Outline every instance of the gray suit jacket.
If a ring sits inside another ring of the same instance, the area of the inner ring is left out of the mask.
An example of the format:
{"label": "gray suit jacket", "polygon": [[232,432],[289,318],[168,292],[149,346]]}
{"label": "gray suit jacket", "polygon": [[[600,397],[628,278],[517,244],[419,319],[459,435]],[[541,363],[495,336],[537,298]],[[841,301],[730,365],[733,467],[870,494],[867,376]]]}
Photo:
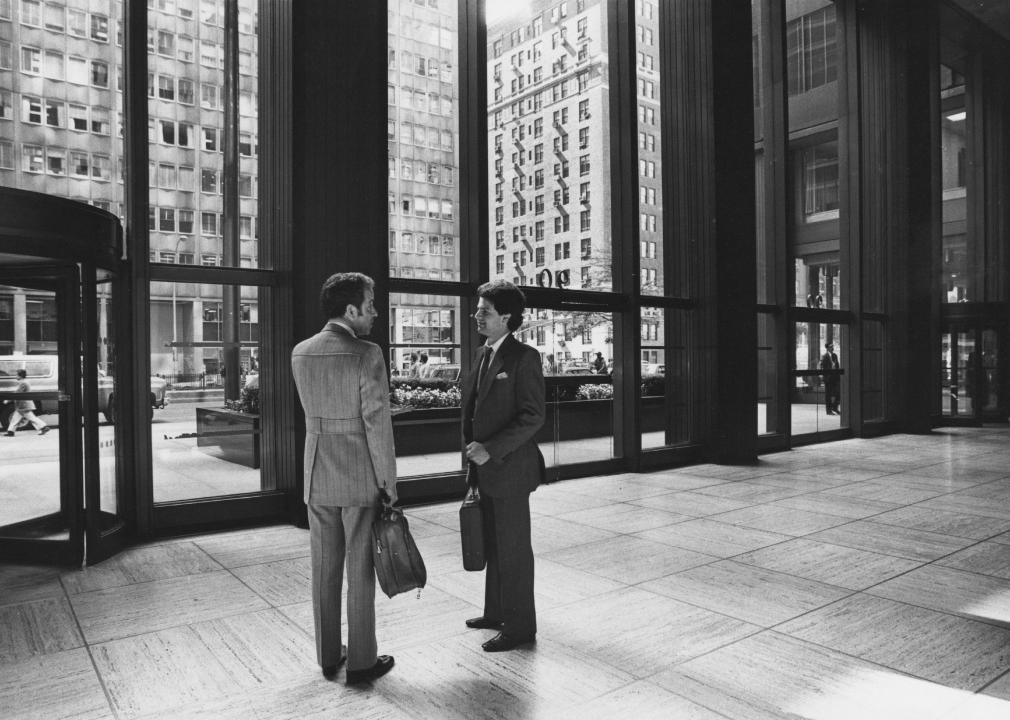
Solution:
{"label": "gray suit jacket", "polygon": [[545,389],[539,353],[533,348],[518,341],[511,334],[506,337],[493,357],[479,387],[477,387],[477,362],[463,385],[463,442],[480,441],[491,456],[489,461],[477,469],[480,491],[494,498],[531,493],[545,479],[544,460],[534,437],[545,421]]}
{"label": "gray suit jacket", "polygon": [[346,507],[374,505],[379,501],[378,485],[384,486],[395,502],[396,467],[386,364],[378,345],[358,338],[341,326],[331,321],[320,333],[296,345],[292,353],[292,370],[305,415],[306,437],[304,452],[304,499],[306,503]]}

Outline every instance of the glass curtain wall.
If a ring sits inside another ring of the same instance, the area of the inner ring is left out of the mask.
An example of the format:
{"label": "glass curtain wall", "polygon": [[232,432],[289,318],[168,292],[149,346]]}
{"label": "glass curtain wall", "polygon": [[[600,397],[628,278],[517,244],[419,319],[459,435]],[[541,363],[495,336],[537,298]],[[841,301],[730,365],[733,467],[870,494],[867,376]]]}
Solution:
{"label": "glass curtain wall", "polygon": [[835,319],[823,311],[848,310],[849,300],[845,295],[842,271],[846,255],[841,236],[839,113],[840,48],[843,32],[836,4],[825,0],[805,0],[787,4],[785,23],[786,56],[785,63],[788,116],[788,161],[791,173],[787,205],[788,258],[792,272],[792,306],[808,310],[803,315],[811,320],[792,324],[795,359],[791,397],[791,423],[793,435],[837,429],[848,426],[847,402],[834,396],[848,388],[844,373],[847,349]]}
{"label": "glass curtain wall", "polygon": [[394,0],[387,5],[387,102],[389,254],[390,277],[404,280],[411,292],[391,292],[387,317],[389,325],[391,397],[394,409],[394,433],[399,477],[456,472],[462,468],[459,428],[460,377],[469,367],[461,354],[462,336],[470,330],[472,319],[463,316],[457,283],[461,280],[463,251],[460,224],[459,101],[460,97],[458,3],[450,0]]}
{"label": "glass curtain wall", "polygon": [[252,269],[260,267],[257,227],[258,150],[257,127],[258,40],[256,0],[159,0],[148,3],[148,55],[149,225],[151,274],[149,327],[152,375],[168,383],[168,405],[154,416],[151,429],[155,503],[249,493],[269,488],[273,480],[261,473],[259,369],[260,344],[259,311],[265,292],[254,284],[214,281],[232,269]]}
{"label": "glass curtain wall", "polygon": [[0,3],[0,184],[85,202],[122,215],[123,144],[121,132],[121,3],[104,0],[87,3],[47,2],[6,0]]}

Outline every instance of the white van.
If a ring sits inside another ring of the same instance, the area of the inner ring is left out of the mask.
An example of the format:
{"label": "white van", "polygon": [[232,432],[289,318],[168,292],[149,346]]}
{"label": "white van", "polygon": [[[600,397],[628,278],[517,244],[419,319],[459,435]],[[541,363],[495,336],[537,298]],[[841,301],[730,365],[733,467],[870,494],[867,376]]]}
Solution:
{"label": "white van", "polygon": [[[58,360],[57,355],[2,355],[0,359],[0,392],[15,392],[18,384],[17,370],[26,370],[27,379],[33,392],[55,392],[59,389]],[[98,402],[99,408],[109,422],[114,422],[114,382],[103,370],[98,369]],[[166,395],[167,381],[153,376],[150,380],[151,393],[150,397],[152,410],[164,408],[168,402]],[[6,428],[14,404],[0,404],[0,426]],[[55,413],[57,408],[36,400],[36,414]]]}

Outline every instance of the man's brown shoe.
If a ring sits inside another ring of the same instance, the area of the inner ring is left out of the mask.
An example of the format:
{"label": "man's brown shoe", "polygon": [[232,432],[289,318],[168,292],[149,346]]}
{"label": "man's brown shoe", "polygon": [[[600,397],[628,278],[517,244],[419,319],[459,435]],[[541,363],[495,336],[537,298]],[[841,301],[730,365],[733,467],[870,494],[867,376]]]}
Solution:
{"label": "man's brown shoe", "polygon": [[468,628],[475,629],[500,629],[502,622],[489,619],[483,616],[468,619],[464,622]]}

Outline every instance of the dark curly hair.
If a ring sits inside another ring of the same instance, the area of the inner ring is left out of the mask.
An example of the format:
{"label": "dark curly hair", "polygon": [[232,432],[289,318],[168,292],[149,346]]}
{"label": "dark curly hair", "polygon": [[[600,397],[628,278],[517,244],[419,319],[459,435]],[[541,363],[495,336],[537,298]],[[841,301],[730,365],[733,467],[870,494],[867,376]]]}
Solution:
{"label": "dark curly hair", "polygon": [[320,295],[320,304],[325,317],[332,318],[343,317],[349,304],[360,309],[363,303],[366,289],[374,289],[374,281],[366,275],[356,272],[332,274],[323,284]]}
{"label": "dark curly hair", "polygon": [[507,325],[509,331],[515,331],[522,325],[526,299],[522,291],[513,283],[499,279],[482,284],[477,291],[478,297],[483,298],[492,304],[496,312],[501,315],[510,314]]}

